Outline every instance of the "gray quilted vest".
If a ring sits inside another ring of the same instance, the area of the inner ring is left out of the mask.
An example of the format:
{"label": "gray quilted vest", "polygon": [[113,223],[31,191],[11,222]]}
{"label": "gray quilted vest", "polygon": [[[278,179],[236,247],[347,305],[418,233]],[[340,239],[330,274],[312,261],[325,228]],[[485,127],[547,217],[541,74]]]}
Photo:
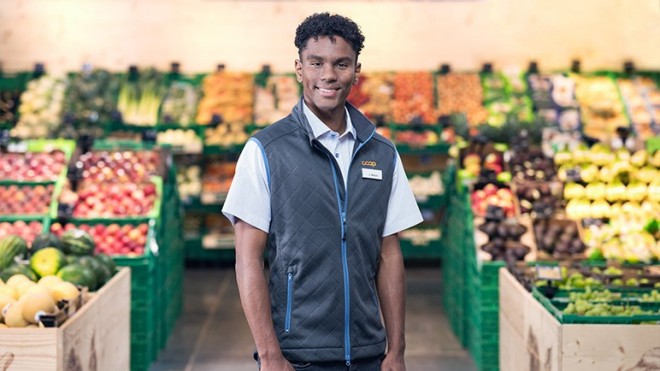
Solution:
{"label": "gray quilted vest", "polygon": [[275,330],[285,357],[291,361],[347,361],[383,355],[386,345],[386,335],[381,320],[375,282],[382,236],[391,188],[396,156],[395,148],[390,142],[376,133],[374,125],[355,108],[347,105],[357,136],[346,188],[335,157],[315,138],[303,112],[302,99],[289,116],[257,133],[253,138],[261,148],[265,157],[271,200],[271,223],[267,246],[270,274],[271,311]]}

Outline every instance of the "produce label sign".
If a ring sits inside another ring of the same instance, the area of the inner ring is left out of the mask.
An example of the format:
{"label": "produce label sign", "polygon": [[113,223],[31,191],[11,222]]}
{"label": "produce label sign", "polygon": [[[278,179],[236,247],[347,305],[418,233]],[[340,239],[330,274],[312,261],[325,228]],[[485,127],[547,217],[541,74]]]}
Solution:
{"label": "produce label sign", "polygon": [[557,281],[562,280],[562,274],[560,266],[536,265],[537,278],[540,280],[548,280]]}

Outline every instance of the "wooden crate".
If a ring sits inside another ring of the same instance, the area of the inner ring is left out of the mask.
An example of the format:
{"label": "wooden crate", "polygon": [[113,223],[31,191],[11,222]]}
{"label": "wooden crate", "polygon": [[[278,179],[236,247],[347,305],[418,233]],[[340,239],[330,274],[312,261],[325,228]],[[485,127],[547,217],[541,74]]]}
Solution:
{"label": "wooden crate", "polygon": [[500,273],[500,370],[578,370],[582,371],[595,370],[638,370],[655,369],[643,367],[644,363],[658,365],[660,361],[660,325],[575,324],[562,324],[554,317],[506,270],[502,269]]}
{"label": "wooden crate", "polygon": [[70,318],[60,328],[20,329],[0,329],[0,367],[4,370],[33,370],[37,371],[58,370],[92,371],[101,370],[129,370],[130,355],[130,269],[123,268],[82,306],[79,311]]}

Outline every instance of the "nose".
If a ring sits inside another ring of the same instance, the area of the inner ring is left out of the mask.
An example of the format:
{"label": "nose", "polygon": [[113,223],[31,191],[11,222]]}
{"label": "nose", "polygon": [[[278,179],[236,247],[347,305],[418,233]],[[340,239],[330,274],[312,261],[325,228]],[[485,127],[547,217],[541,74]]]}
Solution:
{"label": "nose", "polygon": [[322,68],[321,75],[321,80],[325,82],[333,82],[337,80],[337,75],[334,66],[330,63],[325,63]]}

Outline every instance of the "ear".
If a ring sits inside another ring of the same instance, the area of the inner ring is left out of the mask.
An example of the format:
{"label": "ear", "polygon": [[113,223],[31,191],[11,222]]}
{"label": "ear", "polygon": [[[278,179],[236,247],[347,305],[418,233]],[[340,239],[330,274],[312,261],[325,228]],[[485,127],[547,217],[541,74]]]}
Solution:
{"label": "ear", "polygon": [[359,75],[361,71],[361,63],[357,62],[356,64],[355,71],[355,77],[353,83],[353,85],[357,85],[357,84],[359,80]]}
{"label": "ear", "polygon": [[295,66],[294,66],[296,74],[297,80],[300,83],[302,83],[302,64],[300,60],[296,58],[295,62]]}

